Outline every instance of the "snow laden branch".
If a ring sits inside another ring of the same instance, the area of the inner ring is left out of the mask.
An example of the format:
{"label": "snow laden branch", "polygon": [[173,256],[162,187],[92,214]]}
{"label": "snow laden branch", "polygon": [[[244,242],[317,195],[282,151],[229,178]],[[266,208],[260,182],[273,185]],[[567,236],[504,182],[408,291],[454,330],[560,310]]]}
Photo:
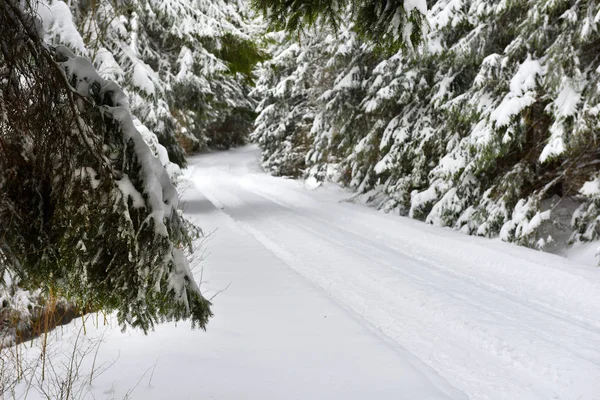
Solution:
{"label": "snow laden branch", "polygon": [[335,31],[340,31],[343,25],[347,25],[348,20],[352,21],[354,28],[363,39],[392,54],[402,47],[411,47],[422,40],[426,20],[427,4],[425,0],[354,0],[350,1],[334,0],[329,1],[313,0],[294,1],[286,0],[253,0],[254,7],[264,15],[272,28],[276,30],[285,30],[291,33],[298,33],[314,25],[325,25],[330,27]]}
{"label": "snow laden branch", "polygon": [[185,253],[192,250],[192,241],[201,235],[201,231],[186,221],[178,208],[177,192],[162,164],[145,142],[129,112],[127,98],[116,83],[101,78],[87,59],[76,56],[65,46],[53,47],[43,42],[42,24],[34,17],[32,4],[22,7],[18,1],[8,0],[0,5],[0,49],[0,273],[8,272],[22,288],[43,290],[73,302],[84,312],[94,310],[116,310],[120,324],[150,330],[157,321],[191,319],[194,325],[204,328],[210,315],[210,302],[203,297],[191,273]]}

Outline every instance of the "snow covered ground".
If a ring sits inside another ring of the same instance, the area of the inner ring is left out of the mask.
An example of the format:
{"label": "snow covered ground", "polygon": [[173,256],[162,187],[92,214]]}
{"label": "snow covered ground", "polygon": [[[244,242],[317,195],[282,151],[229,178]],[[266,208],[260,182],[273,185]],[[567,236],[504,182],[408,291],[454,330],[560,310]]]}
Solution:
{"label": "snow covered ground", "polygon": [[[546,254],[492,240],[477,238],[344,202],[349,193],[331,186],[314,190],[314,185],[268,176],[259,170],[257,148],[250,147],[190,158],[184,197],[187,215],[196,219],[206,231],[213,231],[204,265],[202,288],[210,295],[226,287],[214,300],[215,315],[206,332],[189,330],[188,325],[162,325],[148,336],[114,327],[87,327],[87,337],[103,336],[97,364],[116,359],[116,363],[86,387],[97,398],[122,398],[133,388],[130,398],[151,399],[448,399],[499,400],[600,399],[600,270]],[[55,346],[67,346],[78,331],[77,323],[67,328]]]}

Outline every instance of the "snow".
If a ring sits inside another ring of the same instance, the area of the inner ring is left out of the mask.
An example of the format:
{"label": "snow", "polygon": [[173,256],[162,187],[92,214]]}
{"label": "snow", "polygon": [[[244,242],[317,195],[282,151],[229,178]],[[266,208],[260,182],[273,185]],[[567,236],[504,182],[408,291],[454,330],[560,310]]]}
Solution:
{"label": "snow", "polygon": [[306,189],[311,190],[316,190],[320,185],[321,187],[322,182],[319,182],[316,178],[311,176],[304,181],[304,185]]}
{"label": "snow", "polygon": [[517,95],[521,95],[531,90],[534,90],[536,86],[536,79],[543,74],[542,66],[538,60],[532,60],[530,55],[519,67],[516,73],[510,81],[510,88],[511,92]]}
{"label": "snow", "polygon": [[126,96],[116,83],[104,79],[99,76],[91,62],[85,58],[76,56],[66,47],[61,45],[56,47],[56,53],[68,58],[62,65],[69,77],[76,77],[75,90],[81,95],[86,97],[90,96],[90,87],[92,83],[96,83],[100,85],[100,91],[98,94],[103,97],[107,94],[111,99],[114,106],[128,108],[128,101]]}
{"label": "snow", "polygon": [[544,72],[539,60],[534,60],[529,56],[520,66],[510,82],[510,91],[504,98],[501,103],[491,114],[491,120],[495,122],[499,128],[508,125],[512,116],[518,114],[520,111],[536,102],[536,95],[534,91],[536,87],[538,77],[543,76]]}
{"label": "snow", "polygon": [[123,195],[126,203],[130,197],[132,201],[132,206],[135,208],[141,208],[145,206],[144,200],[141,194],[137,190],[131,181],[128,176],[124,175],[121,179],[116,182],[118,186]]}
{"label": "snow", "polygon": [[573,80],[563,76],[561,84],[561,89],[556,99],[547,108],[548,111],[553,111],[558,120],[551,126],[550,131],[551,135],[547,145],[544,148],[540,156],[540,162],[544,162],[551,157],[559,155],[564,152],[566,147],[564,141],[564,128],[562,123],[564,118],[574,115],[577,111],[578,106],[581,100],[581,93],[575,89],[576,85]]}
{"label": "snow", "polygon": [[177,62],[180,68],[178,73],[175,78],[178,82],[183,81],[188,75],[192,69],[194,60],[193,59],[193,55],[191,50],[188,47],[184,46],[181,49]]}
{"label": "snow", "polygon": [[454,76],[446,76],[440,80],[437,86],[438,90],[433,96],[431,100],[432,104],[436,107],[441,106],[447,99],[452,94],[450,90],[452,84],[454,80]]}
{"label": "snow", "polygon": [[499,127],[507,126],[510,122],[512,116],[516,115],[524,109],[536,102],[536,97],[531,93],[527,93],[522,96],[516,96],[512,93],[509,93],[503,100],[499,106],[491,113],[491,118],[497,125]]}
{"label": "snow", "polygon": [[173,180],[179,175],[181,174],[181,170],[179,166],[171,162],[169,158],[167,149],[159,143],[157,136],[152,132],[136,118],[133,118],[133,124],[155,156],[156,156],[167,172],[169,176]]}
{"label": "snow", "polygon": [[451,0],[447,2],[437,2],[433,7],[431,11],[428,16],[429,24],[433,27],[437,29],[444,27],[448,25],[453,21],[459,18],[454,18],[461,14],[458,12],[463,5],[463,0]]}
{"label": "snow", "polygon": [[154,84],[150,78],[150,74],[153,73],[149,66],[146,65],[141,62],[137,62],[133,67],[133,73],[131,79],[134,86],[146,94],[150,96],[155,94],[156,89]]}
{"label": "snow", "polygon": [[459,201],[456,188],[452,188],[446,192],[446,193],[441,199],[440,201],[435,204],[426,219],[426,222],[438,226],[444,226],[444,223],[442,217],[444,210],[460,211],[460,209],[456,210],[455,204]]}
{"label": "snow", "polygon": [[597,265],[600,254],[600,245],[596,242],[578,242],[564,252],[564,256],[570,260],[576,262],[589,265]]}
{"label": "snow", "polygon": [[398,346],[413,354],[472,399],[596,399],[600,388],[600,322],[600,271],[570,262],[563,258],[495,241],[465,236],[453,231],[428,226],[416,221],[382,214],[355,204],[339,203],[349,194],[329,186],[308,193],[300,182],[269,177],[258,172],[255,159],[259,155],[250,148],[193,159],[195,186],[210,199],[216,199],[238,228],[250,234],[292,268],[321,288]]}
{"label": "snow", "polygon": [[426,15],[427,13],[427,2],[424,0],[404,0],[404,8],[407,13],[409,13],[414,9],[418,10],[421,14]]}
{"label": "snow", "polygon": [[440,197],[434,185],[421,192],[414,191],[411,195],[411,208],[408,215],[414,219],[416,210],[417,210],[425,205],[436,201]]}
{"label": "snow", "polygon": [[110,112],[115,120],[120,122],[125,142],[131,140],[137,157],[141,167],[141,171],[144,175],[144,184],[143,193],[148,196],[147,201],[150,205],[152,209],[151,217],[154,219],[156,232],[165,236],[167,235],[167,228],[164,222],[164,217],[169,217],[178,204],[178,194],[176,189],[173,185],[170,177],[168,173],[164,168],[160,161],[152,151],[136,127],[134,120],[127,108],[122,106],[110,108]]}
{"label": "snow", "polygon": [[381,174],[386,171],[390,168],[392,164],[391,159],[392,158],[388,152],[376,165],[375,164],[374,170],[376,174]]}
{"label": "snow", "polygon": [[347,88],[355,88],[360,86],[360,80],[358,79],[360,75],[360,69],[358,66],[354,66],[348,73],[344,75],[342,79],[337,82],[332,91],[338,91]]}
{"label": "snow", "polygon": [[539,158],[540,162],[545,162],[550,158],[562,154],[565,150],[565,144],[563,139],[564,131],[563,126],[560,121],[556,121],[550,128],[550,137]]}
{"label": "snow", "polygon": [[581,99],[581,93],[575,90],[574,86],[575,86],[571,79],[564,77],[561,90],[558,96],[554,102],[554,106],[556,107],[556,115],[560,117],[564,117],[573,115],[577,111],[577,107]]}
{"label": "snow", "polygon": [[[184,198],[186,215],[196,218],[206,232],[213,232],[206,246],[210,254],[193,270],[198,280],[203,276],[202,289],[209,297],[225,288],[214,300],[215,315],[206,332],[190,331],[188,325],[160,325],[148,337],[130,330],[122,334],[117,327],[88,327],[88,337],[103,337],[97,363],[119,359],[88,388],[98,398],[121,398],[139,381],[131,398],[300,399],[508,399],[531,400],[564,399],[598,400],[600,382],[600,270],[555,256],[493,240],[471,237],[346,202],[350,193],[330,184],[307,190],[305,182],[268,176],[259,168],[259,151],[252,146],[227,152],[204,154],[190,159]],[[72,323],[55,346],[66,345],[78,329]],[[35,349],[23,350],[35,358]]]}
{"label": "snow", "polygon": [[121,79],[124,75],[124,71],[118,63],[111,52],[104,47],[100,47],[94,59],[95,64],[97,67],[98,74],[108,80],[117,81]]}
{"label": "snow", "polygon": [[458,172],[464,168],[466,164],[466,161],[464,157],[453,153],[449,153],[442,158],[439,163],[434,170],[434,174],[454,174]]}
{"label": "snow", "polygon": [[[30,319],[32,310],[36,303],[41,290],[29,291],[13,286],[13,276],[5,269],[0,276],[0,282],[4,282],[0,287],[0,316],[5,318],[11,316],[16,320],[21,322],[17,328],[22,328],[20,324]],[[0,348],[13,344],[14,336],[11,331],[14,327],[8,327],[4,321],[0,321]],[[3,388],[2,375],[2,370],[0,370],[0,390]],[[0,351],[0,364],[5,368],[2,355]],[[11,314],[7,315],[6,310],[10,310]],[[2,392],[0,391],[0,397]]]}
{"label": "snow", "polygon": [[596,196],[600,194],[600,176],[594,179],[594,180],[586,182],[584,184],[580,190],[580,193],[586,196]]}
{"label": "snow", "polygon": [[488,75],[490,75],[494,69],[498,69],[501,64],[503,57],[498,54],[494,53],[485,57],[481,64],[480,70],[478,74],[474,80],[474,86],[480,86],[485,83],[488,79]]}
{"label": "snow", "polygon": [[61,42],[69,46],[81,54],[85,54],[87,52],[85,44],[74,22],[69,6],[64,1],[55,1],[48,4],[48,0],[42,0],[37,5],[37,10],[38,16],[42,22],[43,33],[39,36],[49,35],[58,37]]}

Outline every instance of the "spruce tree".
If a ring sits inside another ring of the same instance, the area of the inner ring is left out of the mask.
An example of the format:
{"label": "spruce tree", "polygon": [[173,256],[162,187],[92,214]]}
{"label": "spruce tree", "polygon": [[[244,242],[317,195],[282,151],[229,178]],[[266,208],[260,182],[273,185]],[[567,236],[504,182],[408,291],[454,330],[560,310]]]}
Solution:
{"label": "spruce tree", "polygon": [[[324,57],[318,49],[327,35],[307,29],[299,47],[301,53],[318,55],[303,61],[317,69],[311,76],[332,76],[331,81],[313,79],[303,87],[292,78],[302,62],[290,62],[286,68],[271,68],[268,79],[274,87],[285,83],[308,93],[302,107],[310,111],[311,125],[301,129],[310,132],[308,146],[289,146],[298,130],[282,130],[277,140],[265,145],[267,134],[278,126],[287,126],[290,106],[296,103],[295,90],[287,90],[283,96],[272,96],[267,92],[254,136],[258,138],[266,161],[275,156],[281,164],[289,153],[299,160],[305,153],[303,175],[331,179],[350,186],[382,208],[433,224],[456,228],[466,233],[497,238],[537,248],[551,249],[559,239],[572,242],[598,239],[598,177],[595,169],[598,91],[598,19],[599,5],[582,1],[484,1],[458,2],[441,0],[429,3],[427,35],[415,50],[403,50],[392,54],[381,51],[373,40],[360,34],[360,22],[331,32],[332,45],[348,52],[344,58],[333,52]],[[293,29],[318,21],[319,1],[302,11],[301,6],[312,2],[296,2],[278,27]],[[299,45],[296,37],[281,41],[275,57]],[[267,14],[289,3],[264,1]],[[348,45],[349,32],[358,32],[355,43]],[[564,215],[571,208],[577,208],[570,221]]]}
{"label": "spruce tree", "polygon": [[[244,143],[253,123],[255,102],[248,95],[254,78],[252,74],[253,65],[265,57],[254,42],[258,31],[248,17],[244,3],[235,1],[175,0],[166,1],[150,0],[134,0],[86,1],[74,0],[69,2],[77,31],[81,33],[83,44],[73,47],[58,23],[48,29],[47,40],[54,44],[64,44],[71,47],[78,55],[90,58],[102,77],[113,80],[122,86],[129,99],[131,111],[149,131],[156,135],[161,145],[167,149],[170,161],[185,166],[185,151],[191,152],[211,147],[229,147]],[[62,7],[66,4],[59,0],[51,0],[49,7]]]}
{"label": "spruce tree", "polygon": [[[44,25],[36,16],[36,3],[7,0],[0,5],[1,47],[0,62],[0,277],[8,277],[22,288],[45,292],[71,301],[84,312],[94,310],[116,311],[120,323],[148,330],[158,321],[190,319],[194,325],[204,328],[211,313],[208,301],[203,298],[190,270],[186,256],[200,232],[183,218],[178,206],[177,192],[167,171],[146,142],[130,112],[126,95],[117,84],[100,77],[88,59],[77,56],[64,45],[52,46],[43,41]],[[81,41],[72,29],[70,40]],[[68,26],[68,18],[61,21]]]}

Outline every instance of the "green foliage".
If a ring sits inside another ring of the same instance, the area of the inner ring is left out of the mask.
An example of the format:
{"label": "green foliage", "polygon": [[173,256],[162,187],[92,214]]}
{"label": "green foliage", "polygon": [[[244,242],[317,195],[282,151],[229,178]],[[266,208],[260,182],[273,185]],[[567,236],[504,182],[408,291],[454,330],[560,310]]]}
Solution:
{"label": "green foliage", "polygon": [[375,44],[378,49],[391,54],[404,47],[411,47],[421,42],[425,19],[424,12],[425,4],[423,0],[422,9],[405,9],[405,0],[354,0],[350,1],[336,0],[327,1],[317,0],[252,0],[253,6],[265,16],[272,30],[284,30],[292,34],[300,34],[316,25],[328,26],[335,32],[352,20],[355,29],[363,40]]}
{"label": "green foliage", "polygon": [[267,53],[260,49],[257,43],[249,40],[245,40],[230,34],[226,34],[221,40],[221,48],[218,52],[219,57],[227,63],[229,74],[241,74],[246,78],[248,83],[253,83],[254,79],[254,69],[258,63],[266,61],[268,57]]}
{"label": "green foliage", "polygon": [[342,15],[346,7],[346,2],[339,0],[328,1],[312,0],[295,1],[293,0],[253,0],[253,5],[257,10],[261,11],[270,23],[272,28],[278,30],[286,30],[289,32],[297,32],[312,26],[321,20],[330,25],[336,30],[341,24]]}

